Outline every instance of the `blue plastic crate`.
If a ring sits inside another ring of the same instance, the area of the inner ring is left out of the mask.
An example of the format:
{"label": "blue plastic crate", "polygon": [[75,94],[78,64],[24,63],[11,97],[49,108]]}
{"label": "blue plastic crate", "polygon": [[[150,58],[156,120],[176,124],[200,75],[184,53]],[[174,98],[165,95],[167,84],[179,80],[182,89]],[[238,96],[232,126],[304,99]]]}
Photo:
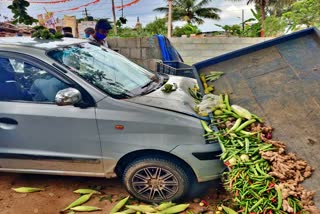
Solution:
{"label": "blue plastic crate", "polygon": [[162,62],[158,62],[157,65],[157,72],[165,74],[173,75],[178,76],[182,76],[186,77],[195,78],[192,66],[190,66],[178,61],[164,61]]}

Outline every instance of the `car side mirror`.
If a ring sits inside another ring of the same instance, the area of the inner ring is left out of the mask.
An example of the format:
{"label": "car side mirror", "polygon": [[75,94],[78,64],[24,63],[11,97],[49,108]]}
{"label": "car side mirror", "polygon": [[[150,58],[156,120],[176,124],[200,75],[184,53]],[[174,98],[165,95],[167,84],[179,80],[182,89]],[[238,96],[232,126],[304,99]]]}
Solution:
{"label": "car side mirror", "polygon": [[74,88],[67,88],[59,91],[58,92],[55,97],[55,103],[60,106],[68,105],[72,105],[76,104],[82,100],[80,91]]}

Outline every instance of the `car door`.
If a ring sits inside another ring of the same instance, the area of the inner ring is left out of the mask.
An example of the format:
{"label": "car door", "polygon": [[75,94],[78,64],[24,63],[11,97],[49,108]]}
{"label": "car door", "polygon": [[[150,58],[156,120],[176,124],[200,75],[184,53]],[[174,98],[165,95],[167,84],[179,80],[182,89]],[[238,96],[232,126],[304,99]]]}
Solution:
{"label": "car door", "polygon": [[58,90],[73,86],[69,81],[53,68],[33,58],[32,60],[22,55],[2,54],[0,53],[0,171],[34,172],[58,174],[83,175],[102,175],[103,169],[101,158],[101,149],[95,115],[95,107],[80,108],[73,106],[57,106],[54,102],[54,96]]}

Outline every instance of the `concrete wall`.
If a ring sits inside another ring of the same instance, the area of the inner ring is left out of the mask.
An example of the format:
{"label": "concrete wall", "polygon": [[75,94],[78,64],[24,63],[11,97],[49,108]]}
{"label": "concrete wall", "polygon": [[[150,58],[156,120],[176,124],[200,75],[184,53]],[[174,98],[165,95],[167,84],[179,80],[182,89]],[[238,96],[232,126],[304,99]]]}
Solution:
{"label": "concrete wall", "polygon": [[138,64],[150,69],[154,71],[156,70],[156,62],[161,60],[162,56],[159,48],[157,39],[152,37],[148,38],[109,38],[108,41],[108,45],[113,49],[119,50],[118,51],[118,52],[127,57]]}
{"label": "concrete wall", "polygon": [[197,62],[207,59],[242,48],[258,43],[271,39],[272,38],[250,38],[228,37],[209,37],[205,38],[171,38],[170,40],[172,44],[178,51],[182,57],[186,64],[192,65]]}
{"label": "concrete wall", "polygon": [[[191,65],[197,62],[245,47],[268,40],[269,38],[249,38],[227,37],[208,37],[206,38],[174,38],[170,39],[171,43],[178,51],[181,55],[185,62],[187,64]],[[154,71],[156,70],[156,62],[161,60],[162,58],[161,52],[159,48],[157,39],[153,37],[148,38],[109,38],[108,41],[109,46],[113,49],[117,49],[119,52],[133,61],[141,65]]]}

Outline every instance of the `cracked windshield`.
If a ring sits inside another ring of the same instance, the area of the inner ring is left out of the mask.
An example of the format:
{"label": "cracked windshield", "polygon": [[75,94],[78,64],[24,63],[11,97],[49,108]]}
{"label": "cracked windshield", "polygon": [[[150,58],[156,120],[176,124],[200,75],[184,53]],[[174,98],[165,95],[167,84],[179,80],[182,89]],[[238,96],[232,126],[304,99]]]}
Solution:
{"label": "cracked windshield", "polygon": [[100,89],[114,98],[130,98],[141,94],[144,90],[145,86],[150,84],[155,76],[156,75],[132,62],[121,55],[114,52],[89,43],[84,43],[57,49],[49,52],[48,55],[62,64],[66,65],[73,71],[90,83]]}

